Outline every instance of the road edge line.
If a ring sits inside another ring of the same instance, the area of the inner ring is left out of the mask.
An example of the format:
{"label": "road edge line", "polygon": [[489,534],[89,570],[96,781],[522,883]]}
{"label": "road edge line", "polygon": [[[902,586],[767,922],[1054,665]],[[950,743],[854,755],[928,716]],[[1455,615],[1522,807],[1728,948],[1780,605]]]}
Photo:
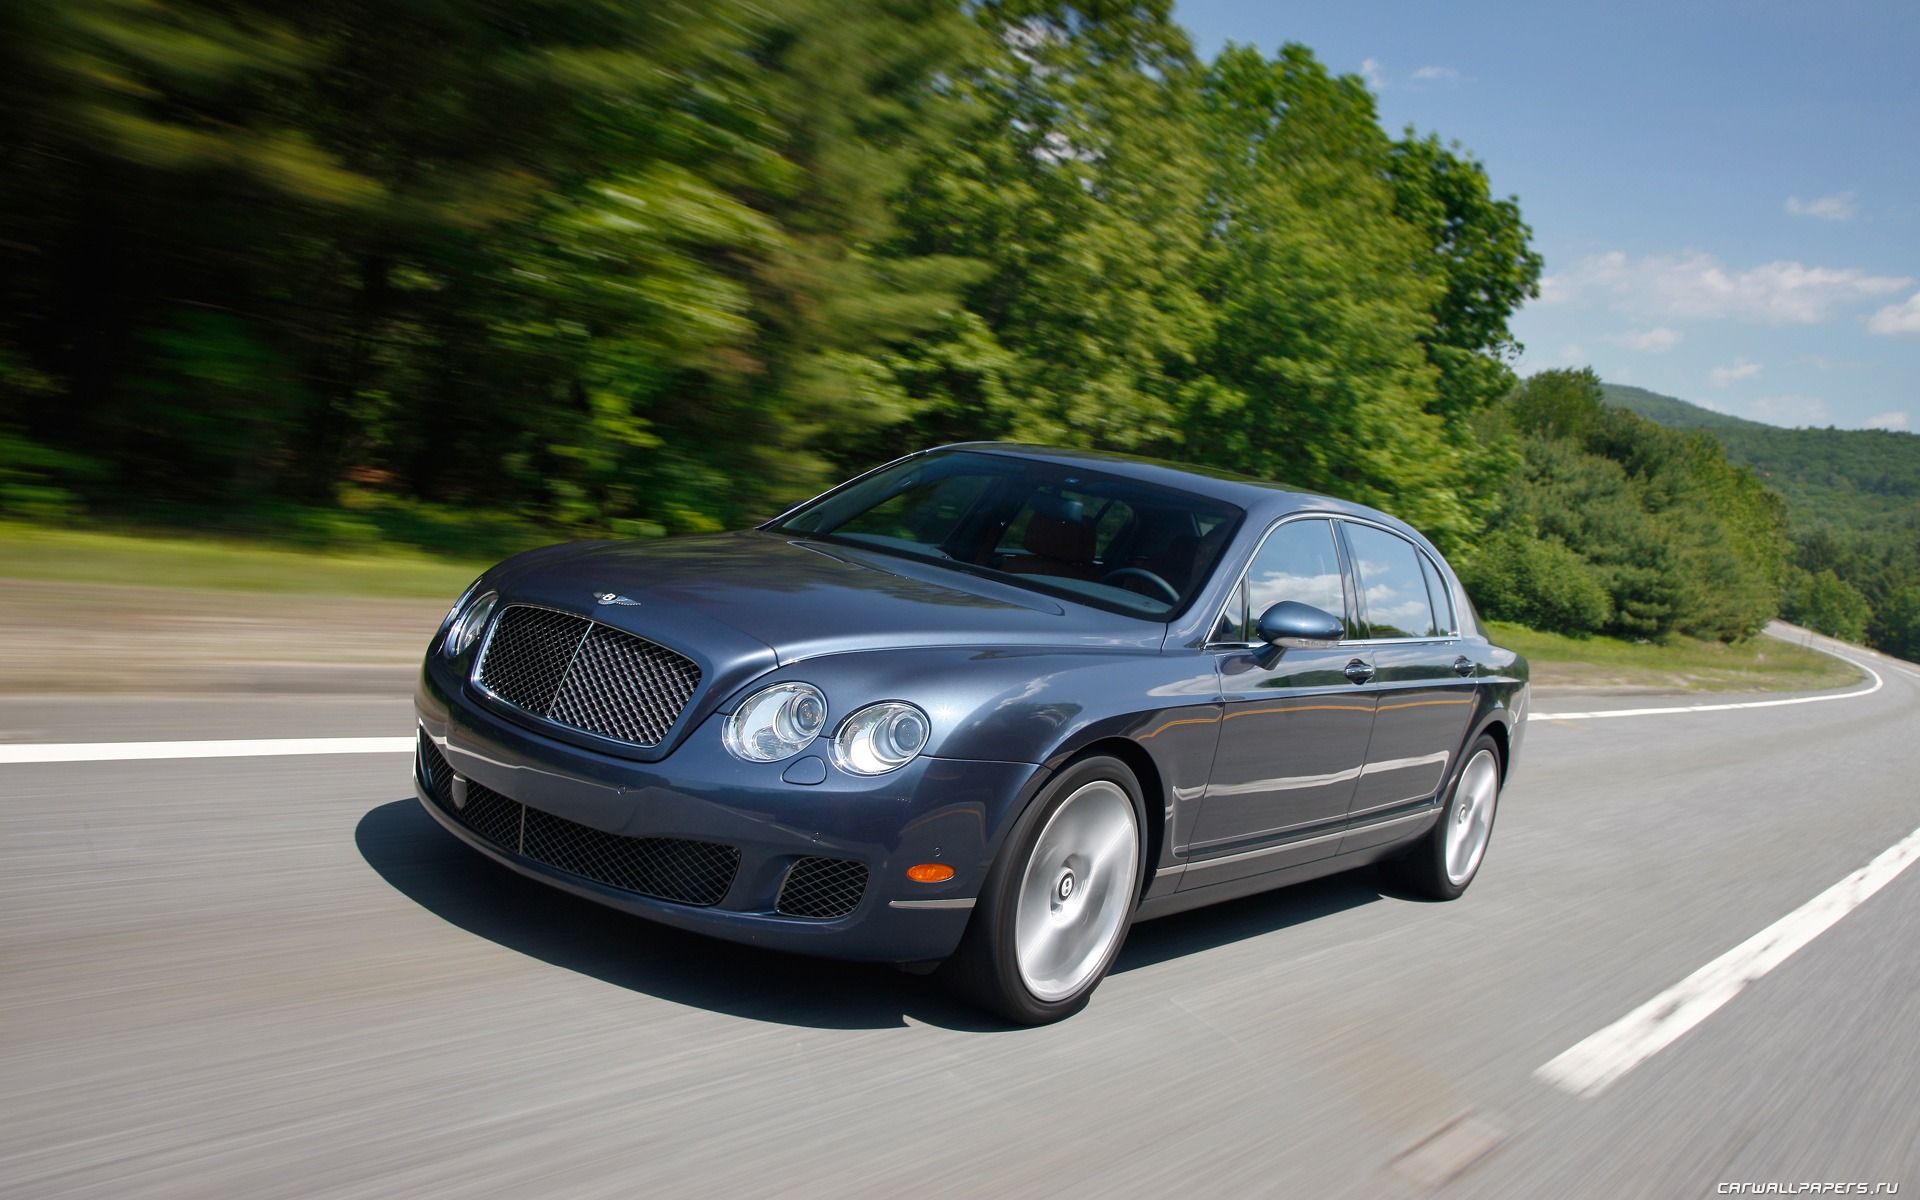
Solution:
{"label": "road edge line", "polygon": [[411,736],[393,737],[367,737],[80,743],[0,744],[0,764],[57,763],[348,754],[401,753],[413,751],[416,739]]}

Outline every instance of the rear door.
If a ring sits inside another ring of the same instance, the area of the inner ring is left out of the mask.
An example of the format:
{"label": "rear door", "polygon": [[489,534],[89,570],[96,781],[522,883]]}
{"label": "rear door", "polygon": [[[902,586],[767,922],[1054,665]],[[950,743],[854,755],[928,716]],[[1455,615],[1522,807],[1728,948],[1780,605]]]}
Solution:
{"label": "rear door", "polygon": [[1421,548],[1392,530],[1356,521],[1338,522],[1355,580],[1364,626],[1364,644],[1376,674],[1371,684],[1376,709],[1366,761],[1352,797],[1349,817],[1358,828],[1339,847],[1343,853],[1392,840],[1404,831],[1383,821],[1425,811],[1447,778],[1474,708],[1476,683],[1472,663],[1461,654],[1452,603],[1440,581],[1443,577]]}

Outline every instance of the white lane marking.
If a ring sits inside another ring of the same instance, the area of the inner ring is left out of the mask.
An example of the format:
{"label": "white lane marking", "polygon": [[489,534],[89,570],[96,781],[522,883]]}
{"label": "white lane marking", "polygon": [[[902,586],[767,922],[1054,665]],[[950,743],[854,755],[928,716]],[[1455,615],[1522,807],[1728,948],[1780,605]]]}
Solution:
{"label": "white lane marking", "polygon": [[1563,713],[1530,712],[1526,720],[1577,720],[1755,709],[1859,698],[1876,693],[1884,686],[1884,678],[1871,667],[1850,657],[1829,651],[1822,651],[1864,670],[1873,679],[1872,684],[1862,689],[1838,694],[1827,694],[1772,700],[1654,708]]}
{"label": "white lane marking", "polygon": [[1572,1094],[1592,1097],[1677,1039],[1729,1001],[1749,983],[1761,977],[1841,919],[1920,858],[1920,828],[1818,896],[1613,1023],[1579,1043],[1536,1070],[1535,1076]]}
{"label": "white lane marking", "polygon": [[416,738],[406,737],[358,737],[51,744],[0,744],[0,763],[50,763],[340,754],[397,753],[412,752]]}

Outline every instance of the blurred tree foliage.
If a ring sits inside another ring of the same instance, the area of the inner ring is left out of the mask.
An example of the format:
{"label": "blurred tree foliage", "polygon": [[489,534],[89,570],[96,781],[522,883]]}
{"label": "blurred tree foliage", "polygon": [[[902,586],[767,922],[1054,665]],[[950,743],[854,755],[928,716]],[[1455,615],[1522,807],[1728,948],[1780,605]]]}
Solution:
{"label": "blurred tree foliage", "polygon": [[1587,376],[1539,376],[1513,395],[1511,312],[1536,291],[1541,265],[1515,202],[1494,198],[1481,165],[1434,136],[1387,134],[1361,80],[1332,75],[1302,46],[1197,59],[1165,0],[384,0],[11,0],[0,17],[0,507],[45,519],[74,511],[248,514],[320,510],[343,537],[370,506],[401,504],[422,525],[460,510],[502,514],[556,533],[652,535],[742,525],[893,453],[947,440],[1011,438],[1138,452],[1229,469],[1395,510],[1454,551],[1470,547],[1492,611],[1551,627],[1735,637],[1768,615],[1783,568],[1777,502],[1708,443],[1600,409]]}
{"label": "blurred tree foliage", "polygon": [[494,0],[469,6],[437,0],[16,0],[0,11],[0,287],[0,425],[10,509],[48,512],[74,495],[105,511],[172,505],[233,514],[335,502],[344,486],[424,504],[512,511],[560,531],[679,532],[745,523],[896,450],[960,438],[1017,437],[1190,459],[1394,507],[1453,545],[1472,532],[1485,479],[1500,472],[1467,423],[1512,384],[1507,314],[1534,289],[1540,266],[1514,203],[1492,199],[1480,166],[1432,138],[1388,136],[1359,80],[1332,76],[1299,46],[1270,59],[1240,47],[1202,64],[1162,1],[1060,4],[1031,0]]}

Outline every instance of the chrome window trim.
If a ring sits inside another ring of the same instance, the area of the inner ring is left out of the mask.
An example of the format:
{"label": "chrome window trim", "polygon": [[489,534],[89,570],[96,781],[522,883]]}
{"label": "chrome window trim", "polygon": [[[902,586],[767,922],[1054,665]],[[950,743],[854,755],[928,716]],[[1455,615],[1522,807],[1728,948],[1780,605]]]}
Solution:
{"label": "chrome window trim", "polygon": [[[1433,561],[1436,571],[1448,588],[1453,628],[1446,634],[1436,637],[1381,638],[1343,639],[1335,644],[1341,647],[1443,643],[1462,640],[1459,624],[1460,601],[1453,593],[1455,585],[1450,572],[1436,556],[1431,555],[1401,532],[1371,519],[1326,512],[1301,512],[1286,515],[1274,521],[1262,534],[1245,566],[1237,572],[1234,582],[1215,611],[1209,630],[1217,629],[1229,606],[1233,603],[1235,590],[1244,593],[1245,577],[1269,538],[1284,525],[1303,520],[1322,520],[1360,524],[1379,530],[1405,541],[1420,557]],[[1240,650],[1261,648],[1263,642],[1223,642],[1210,639],[1202,647],[1207,650]],[[1342,563],[1344,588],[1353,575],[1353,568],[1336,530],[1335,535],[1336,552]],[[1364,621],[1364,616],[1356,616],[1356,620]]]}

